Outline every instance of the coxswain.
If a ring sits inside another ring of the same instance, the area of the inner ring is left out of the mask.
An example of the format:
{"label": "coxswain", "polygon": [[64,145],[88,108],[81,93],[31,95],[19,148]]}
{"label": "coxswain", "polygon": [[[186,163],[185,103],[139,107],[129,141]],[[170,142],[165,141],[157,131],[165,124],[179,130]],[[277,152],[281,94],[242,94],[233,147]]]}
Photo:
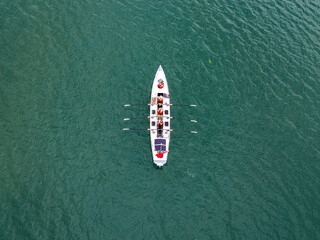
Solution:
{"label": "coxswain", "polygon": [[157,112],[158,116],[162,116],[163,114],[163,109],[161,108],[159,108]]}
{"label": "coxswain", "polygon": [[158,88],[162,89],[164,86],[164,82],[162,81],[158,84]]}
{"label": "coxswain", "polygon": [[158,129],[162,129],[163,127],[163,120],[161,120],[163,119],[159,120],[157,124],[158,128]]}
{"label": "coxswain", "polygon": [[159,158],[163,158],[163,155],[169,151],[166,151],[161,153],[160,151],[155,155]]}

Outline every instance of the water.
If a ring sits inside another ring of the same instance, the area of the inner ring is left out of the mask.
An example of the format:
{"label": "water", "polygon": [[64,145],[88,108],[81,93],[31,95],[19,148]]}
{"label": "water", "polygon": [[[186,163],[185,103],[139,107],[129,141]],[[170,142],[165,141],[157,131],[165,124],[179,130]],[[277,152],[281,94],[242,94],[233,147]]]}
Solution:
{"label": "water", "polygon": [[[319,115],[320,99],[320,34],[319,1],[231,1],[112,1],[60,1],[56,2],[3,0],[0,4],[0,134],[0,210],[0,239],[320,239],[320,186]],[[172,115],[178,118],[196,119],[199,123],[172,121],[172,129],[200,131],[198,135],[179,133],[172,134],[168,164],[160,170],[153,165],[148,132],[122,132],[123,127],[148,127],[148,119],[124,122],[122,118],[148,116],[148,107],[123,108],[124,103],[148,103],[154,74],[161,63],[166,74],[173,103],[198,104],[198,108],[172,107]]]}

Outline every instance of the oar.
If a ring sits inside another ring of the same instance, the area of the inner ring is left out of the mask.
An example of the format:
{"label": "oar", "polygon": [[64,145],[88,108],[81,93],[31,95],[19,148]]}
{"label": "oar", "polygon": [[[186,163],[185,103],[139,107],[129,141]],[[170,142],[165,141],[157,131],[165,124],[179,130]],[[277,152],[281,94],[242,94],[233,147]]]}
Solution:
{"label": "oar", "polygon": [[147,104],[127,104],[123,105],[126,107],[135,106],[143,106],[152,105],[149,103]]}
{"label": "oar", "polygon": [[170,129],[170,131],[181,132],[185,132],[197,134],[197,131],[192,131],[180,130],[176,130]]}
{"label": "oar", "polygon": [[[141,129],[127,128],[123,128],[123,130],[130,131],[128,130],[132,130],[145,131],[156,130],[158,129]],[[175,130],[171,129],[168,131],[183,132],[193,133],[197,134],[197,132],[195,131],[178,130]],[[159,130],[164,131],[166,130],[160,129]]]}
{"label": "oar", "polygon": [[144,119],[149,117],[137,117],[135,118],[125,118],[122,120],[126,121],[134,119]]}
{"label": "oar", "polygon": [[[192,104],[191,105],[185,104],[169,104],[170,106],[185,106],[196,107],[196,105]],[[164,105],[168,105],[168,104],[164,104]]]}
{"label": "oar", "polygon": [[196,124],[197,121],[196,120],[192,120],[180,118],[170,117],[171,119],[180,120],[186,121],[195,122]]}
{"label": "oar", "polygon": [[[158,116],[151,116],[153,117],[147,116],[149,117],[143,117],[129,118],[125,118],[122,120],[127,121],[134,119],[138,119],[153,118]],[[170,118],[170,119],[181,120],[193,122],[197,123],[196,122],[198,121],[194,120],[184,119],[180,118],[170,117]],[[169,118],[169,117],[165,116],[163,117]]]}
{"label": "oar", "polygon": [[[149,103],[147,104],[127,104],[123,105],[126,107],[135,106],[143,106],[152,105]],[[196,107],[196,105],[190,104],[192,105],[184,104],[169,104],[170,106],[185,106]],[[168,104],[164,104],[164,105],[168,105]]]}
{"label": "oar", "polygon": [[124,128],[122,129],[127,131],[132,130],[142,130],[146,131],[153,130],[157,130],[155,129],[142,129],[128,128]]}

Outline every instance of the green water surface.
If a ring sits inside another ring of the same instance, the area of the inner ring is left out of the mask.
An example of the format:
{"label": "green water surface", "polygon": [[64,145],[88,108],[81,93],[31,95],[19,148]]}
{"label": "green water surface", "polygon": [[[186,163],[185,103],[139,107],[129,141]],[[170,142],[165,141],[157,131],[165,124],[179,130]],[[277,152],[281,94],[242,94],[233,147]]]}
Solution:
{"label": "green water surface", "polygon": [[[319,1],[267,1],[201,1],[109,0],[66,1],[4,0],[0,3],[0,120],[0,239],[320,239],[320,153],[319,149],[320,95],[320,32]],[[172,128],[182,130],[197,130],[199,134],[172,133],[168,163],[161,170],[153,165],[148,132],[123,132],[124,127],[148,128],[148,119],[124,122],[122,118],[148,116],[149,106],[123,108],[124,103],[141,104],[148,103],[154,76],[160,63],[166,74],[173,104],[197,104],[198,108],[172,107],[172,117],[198,120],[198,124],[172,120]]]}

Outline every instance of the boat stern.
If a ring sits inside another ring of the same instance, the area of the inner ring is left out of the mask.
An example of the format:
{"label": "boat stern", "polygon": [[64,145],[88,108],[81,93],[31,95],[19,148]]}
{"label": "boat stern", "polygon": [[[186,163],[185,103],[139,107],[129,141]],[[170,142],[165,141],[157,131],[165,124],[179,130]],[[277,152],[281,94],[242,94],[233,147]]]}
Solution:
{"label": "boat stern", "polygon": [[154,159],[154,163],[159,167],[162,167],[165,163],[166,165],[167,160],[165,159],[166,160],[162,159]]}

